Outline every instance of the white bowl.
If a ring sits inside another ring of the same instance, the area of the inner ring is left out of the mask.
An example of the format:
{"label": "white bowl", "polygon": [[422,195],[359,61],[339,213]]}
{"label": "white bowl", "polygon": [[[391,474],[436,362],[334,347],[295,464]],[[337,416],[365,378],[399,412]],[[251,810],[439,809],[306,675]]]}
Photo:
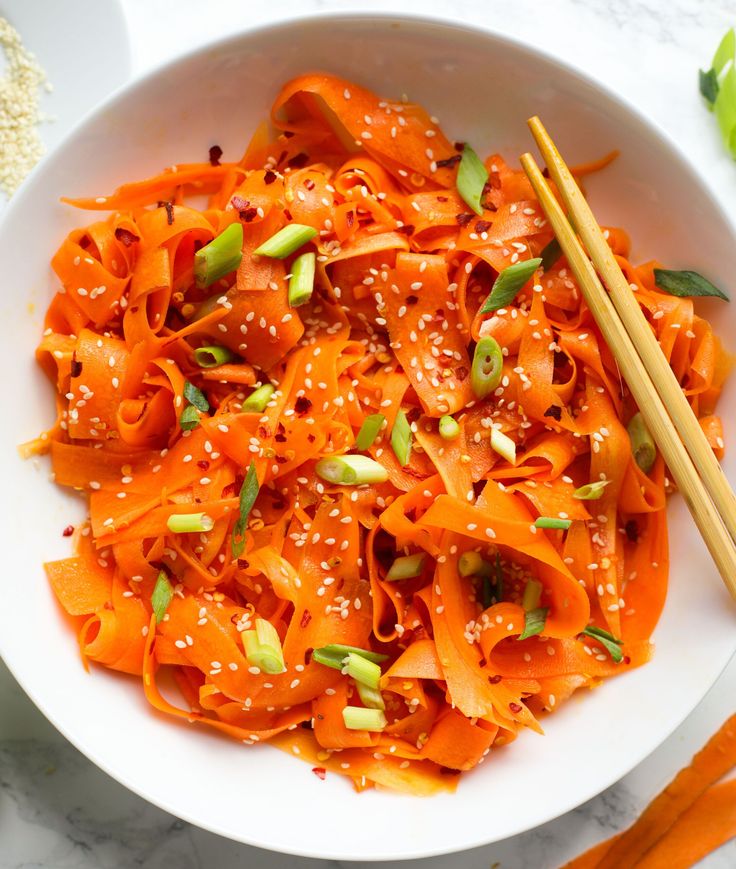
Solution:
{"label": "white bowl", "polygon": [[[14,447],[51,422],[51,391],[32,360],[43,312],[54,286],[47,260],[68,230],[89,217],[58,204],[59,195],[107,194],[120,182],[148,175],[171,163],[204,158],[210,145],[219,143],[228,159],[238,155],[283,81],[304,70],[327,69],[394,96],[406,93],[439,116],[450,138],[470,140],[482,153],[498,148],[512,159],[531,145],[524,119],[539,112],[570,161],[594,158],[618,146],[622,157],[590,182],[593,203],[603,222],[625,226],[635,238],[635,260],[656,256],[671,267],[695,268],[728,289],[736,272],[735,232],[694,170],[663,135],[618,98],[557,61],[493,33],[421,19],[334,15],[288,22],[241,34],[197,51],[128,86],[96,111],[50,156],[12,204],[0,232],[4,276],[0,312],[5,327],[2,446],[6,501],[2,531],[4,566],[0,580],[0,653],[27,692],[52,722],[94,762],[137,793],[182,818],[236,840],[286,852],[340,859],[390,859],[419,857],[473,847],[529,829],[575,807],[614,782],[652,751],[700,701],[736,648],[733,609],[679,497],[671,504],[671,591],[656,635],[657,652],[651,664],[573,699],[545,722],[546,737],[525,733],[511,747],[494,752],[480,769],[462,779],[457,793],[423,800],[373,791],[358,796],[337,775],[320,782],[303,763],[266,746],[248,747],[154,716],[136,681],[98,670],[83,672],[73,636],[61,617],[44,577],[40,561],[68,554],[61,528],[83,515],[83,504],[49,484],[45,463],[20,463]],[[718,303],[709,310],[726,339],[736,331],[734,306]],[[736,379],[726,388],[721,407],[731,441]],[[733,449],[725,465],[733,479]]]}

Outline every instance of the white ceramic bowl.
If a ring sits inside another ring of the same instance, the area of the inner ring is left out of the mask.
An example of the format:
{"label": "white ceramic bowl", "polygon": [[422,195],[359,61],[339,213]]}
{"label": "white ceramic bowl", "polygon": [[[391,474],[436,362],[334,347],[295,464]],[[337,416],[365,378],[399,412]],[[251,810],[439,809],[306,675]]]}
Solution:
{"label": "white ceramic bowl", "polygon": [[[18,680],[49,719],[95,763],[142,796],[184,819],[234,839],[286,852],[342,859],[397,859],[449,852],[497,840],[538,825],[574,807],[616,781],[655,748],[697,704],[736,648],[733,610],[680,499],[670,506],[673,569],[667,606],[655,635],[657,650],[652,664],[575,698],[545,722],[546,737],[524,734],[510,748],[496,751],[479,770],[463,778],[456,794],[422,800],[376,792],[357,795],[335,775],[320,782],[306,765],[266,746],[249,748],[157,717],[149,710],[137,681],[98,670],[88,676],[81,667],[74,640],[47,587],[40,561],[68,554],[61,528],[83,515],[83,504],[49,484],[45,463],[20,463],[14,447],[51,421],[51,391],[32,361],[44,309],[54,285],[47,261],[64,234],[87,217],[58,203],[59,195],[107,194],[121,181],[145,176],[175,162],[201,158],[218,142],[228,158],[238,155],[284,79],[308,69],[327,69],[392,95],[406,93],[439,116],[451,139],[469,139],[482,152],[499,149],[512,159],[531,145],[524,119],[539,112],[571,161],[590,159],[618,146],[622,158],[590,182],[593,203],[603,221],[627,227],[635,240],[635,259],[656,256],[672,267],[693,268],[733,291],[736,262],[735,232],[692,168],[661,133],[617,98],[555,60],[493,33],[418,19],[335,15],[289,22],[241,34],[197,51],[128,86],[91,115],[44,163],[13,202],[0,232],[4,268],[0,312],[4,328],[2,459],[5,507],[2,528],[4,568],[0,577],[0,651]],[[720,303],[709,310],[726,339],[736,333],[734,307]],[[722,397],[728,440],[732,440],[736,378]],[[726,469],[734,477],[733,458],[727,458]]]}

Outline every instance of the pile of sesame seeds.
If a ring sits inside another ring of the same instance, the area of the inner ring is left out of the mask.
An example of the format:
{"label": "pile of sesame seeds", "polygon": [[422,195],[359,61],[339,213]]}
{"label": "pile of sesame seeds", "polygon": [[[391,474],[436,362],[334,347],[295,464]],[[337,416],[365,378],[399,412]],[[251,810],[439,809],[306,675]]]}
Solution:
{"label": "pile of sesame seeds", "polygon": [[0,188],[8,197],[13,194],[44,152],[38,129],[40,123],[49,119],[39,109],[40,90],[52,90],[44,71],[31,53],[26,50],[19,34],[5,18],[0,17],[0,41],[5,57],[5,72],[0,78]]}

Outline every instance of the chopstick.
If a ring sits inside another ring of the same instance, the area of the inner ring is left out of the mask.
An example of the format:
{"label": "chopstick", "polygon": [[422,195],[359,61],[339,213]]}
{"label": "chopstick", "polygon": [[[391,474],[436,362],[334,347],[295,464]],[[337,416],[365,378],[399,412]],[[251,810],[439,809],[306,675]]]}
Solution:
{"label": "chopstick", "polygon": [[[668,393],[661,394],[639,355],[637,348],[563,211],[532,156],[525,153],[521,158],[522,165],[583,293],[586,303],[617,362],[623,376],[668,467],[690,510],[694,520],[729,592],[736,600],[736,546],[705,483],[698,474],[695,465],[678,434],[662,398],[670,398]],[[582,235],[578,198],[583,198],[566,166],[567,175],[559,174],[560,181],[554,178],[562,194],[562,185],[574,185],[579,196],[570,195],[570,212]],[[564,163],[555,148],[554,155],[555,165]],[[538,119],[532,119],[531,124],[544,131]],[[588,209],[588,221],[596,222]],[[693,415],[690,406],[685,402],[688,414]],[[546,146],[545,151],[552,157],[552,151]],[[618,270],[618,264],[613,260],[614,268]]]}
{"label": "chopstick", "polygon": [[583,244],[609,292],[614,306],[625,328],[637,348],[643,364],[657,388],[673,422],[732,538],[736,541],[736,498],[675,376],[656,339],[589,206],[573,177],[539,118],[535,116],[529,120],[529,126],[542,155],[559,190]]}

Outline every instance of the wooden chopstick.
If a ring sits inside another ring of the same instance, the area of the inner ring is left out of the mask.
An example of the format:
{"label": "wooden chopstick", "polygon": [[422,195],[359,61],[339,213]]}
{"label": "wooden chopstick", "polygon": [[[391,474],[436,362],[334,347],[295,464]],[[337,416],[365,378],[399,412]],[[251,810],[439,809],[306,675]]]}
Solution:
{"label": "wooden chopstick", "polygon": [[656,386],[674,424],[732,538],[736,541],[736,498],[676,378],[655,337],[590,208],[575,180],[539,118],[533,116],[528,124],[552,177],[560,192],[582,242],[609,293],[614,306],[625,328],[637,349],[643,364]]}
{"label": "wooden chopstick", "polygon": [[731,595],[736,599],[736,546],[678,434],[660,395],[643,363],[632,340],[574,231],[532,156],[525,153],[521,158],[522,165],[583,293],[586,303],[617,362],[623,376],[668,467],[690,510],[694,520]]}

